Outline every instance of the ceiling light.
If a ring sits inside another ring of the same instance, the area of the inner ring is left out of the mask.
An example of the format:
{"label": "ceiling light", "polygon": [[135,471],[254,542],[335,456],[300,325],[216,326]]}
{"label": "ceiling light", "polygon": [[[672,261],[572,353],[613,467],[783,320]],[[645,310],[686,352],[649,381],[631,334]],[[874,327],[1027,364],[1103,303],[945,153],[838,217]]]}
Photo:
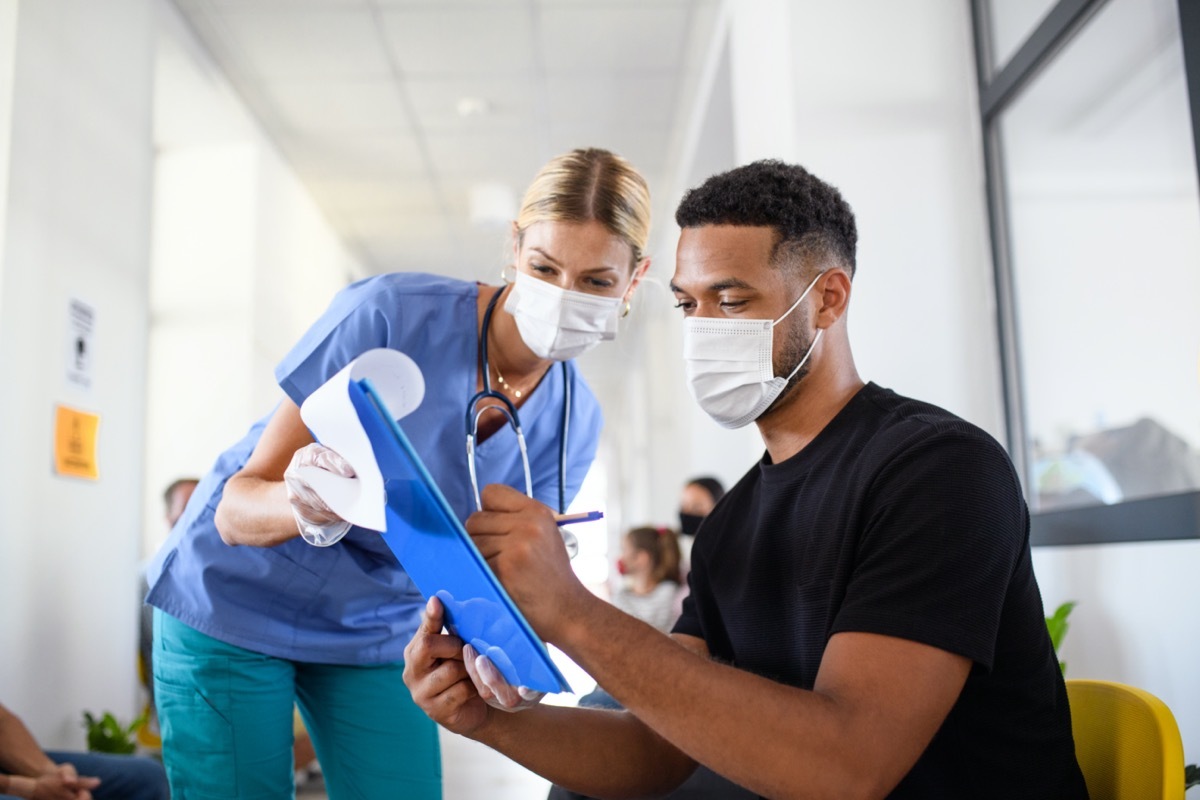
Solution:
{"label": "ceiling light", "polygon": [[481,117],[487,115],[490,110],[490,105],[488,101],[481,97],[475,97],[467,96],[459,99],[456,104],[457,113],[463,118]]}

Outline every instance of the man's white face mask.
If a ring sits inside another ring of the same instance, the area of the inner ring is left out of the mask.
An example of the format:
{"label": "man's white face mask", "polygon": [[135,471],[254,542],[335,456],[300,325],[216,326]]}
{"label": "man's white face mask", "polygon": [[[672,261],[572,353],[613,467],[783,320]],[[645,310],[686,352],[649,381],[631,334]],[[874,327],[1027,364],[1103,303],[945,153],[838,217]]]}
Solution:
{"label": "man's white face mask", "polygon": [[504,307],[514,318],[523,341],[537,357],[560,361],[576,358],[600,342],[614,339],[617,331],[617,313],[623,298],[600,296],[564,289],[519,270]]}
{"label": "man's white face mask", "polygon": [[733,429],[742,427],[757,419],[776,399],[791,379],[806,364],[823,332],[820,328],[802,359],[787,377],[775,377],[773,363],[773,328],[790,314],[804,299],[822,275],[818,275],[784,314],[776,320],[691,317],[684,319],[684,353],[689,388],[702,409],[722,427]]}

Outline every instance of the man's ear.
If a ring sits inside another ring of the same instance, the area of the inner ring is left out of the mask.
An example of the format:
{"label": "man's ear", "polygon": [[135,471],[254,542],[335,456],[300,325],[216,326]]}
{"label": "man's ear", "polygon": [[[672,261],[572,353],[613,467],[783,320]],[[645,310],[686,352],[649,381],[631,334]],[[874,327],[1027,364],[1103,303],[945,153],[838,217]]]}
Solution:
{"label": "man's ear", "polygon": [[815,323],[817,328],[830,328],[844,316],[847,310],[852,288],[851,278],[846,270],[840,267],[835,267],[826,271],[819,279],[820,283],[816,288],[820,292],[819,299],[820,303],[816,315]]}

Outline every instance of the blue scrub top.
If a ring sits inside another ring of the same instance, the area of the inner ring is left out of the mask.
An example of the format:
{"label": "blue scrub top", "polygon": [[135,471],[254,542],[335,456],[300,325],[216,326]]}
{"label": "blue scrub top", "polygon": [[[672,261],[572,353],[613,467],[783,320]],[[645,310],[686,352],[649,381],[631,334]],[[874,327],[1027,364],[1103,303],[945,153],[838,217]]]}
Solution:
{"label": "blue scrub top", "polygon": [[[256,422],[242,440],[223,453],[197,487],[184,514],[149,567],[147,601],[190,626],[217,639],[264,654],[293,660],[341,664],[366,664],[402,660],[404,648],[417,628],[423,598],[376,532],[355,527],[338,544],[325,548],[312,547],[298,537],[273,547],[229,546],[222,541],[213,520],[226,480],[245,465],[271,415]],[[297,405],[361,352],[381,346],[400,350],[413,358],[425,374],[426,392],[420,407],[399,422],[453,508],[463,520],[475,509],[465,450],[467,400],[475,393],[477,370],[477,284],[424,274],[398,273],[369,278],[346,287],[276,369],[277,382]],[[563,371],[555,366],[518,410],[528,446],[536,499],[557,507],[559,439],[564,394]],[[602,422],[598,404],[573,364],[568,365],[572,394],[566,477],[567,502],[573,499],[593,459]],[[524,476],[515,434],[507,424],[476,447],[479,484],[502,483],[525,490]]]}

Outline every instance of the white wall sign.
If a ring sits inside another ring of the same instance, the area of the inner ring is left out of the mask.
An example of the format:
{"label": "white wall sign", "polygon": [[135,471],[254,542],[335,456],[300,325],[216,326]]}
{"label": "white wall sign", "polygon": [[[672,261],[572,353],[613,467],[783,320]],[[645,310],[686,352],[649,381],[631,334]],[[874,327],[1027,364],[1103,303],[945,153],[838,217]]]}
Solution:
{"label": "white wall sign", "polygon": [[93,336],[95,320],[95,308],[77,299],[72,298],[69,302],[68,314],[66,375],[68,383],[89,390],[92,384],[93,344]]}

